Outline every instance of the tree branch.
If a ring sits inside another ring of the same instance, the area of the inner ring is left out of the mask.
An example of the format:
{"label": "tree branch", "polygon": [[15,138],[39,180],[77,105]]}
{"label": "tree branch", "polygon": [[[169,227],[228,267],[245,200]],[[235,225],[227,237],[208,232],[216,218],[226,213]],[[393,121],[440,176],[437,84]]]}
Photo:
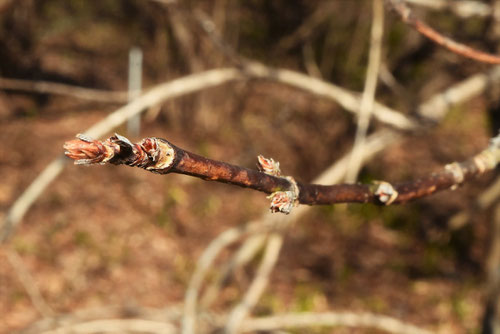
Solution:
{"label": "tree branch", "polygon": [[387,2],[392,9],[399,15],[404,22],[432,41],[441,46],[456,54],[485,63],[494,64],[500,64],[500,56],[495,55],[483,52],[457,42],[443,35],[426,24],[414,16],[410,8],[406,4],[404,0],[387,0]]}
{"label": "tree branch", "polygon": [[479,17],[487,17],[492,15],[492,9],[490,4],[477,1],[478,0],[406,0],[406,2],[414,5],[426,7],[433,10],[448,10],[452,11],[456,15],[464,18]]}
{"label": "tree branch", "polygon": [[[78,139],[67,142],[64,146],[66,155],[75,160],[75,163],[85,165],[109,163],[140,167],[157,174],[179,173],[194,176],[206,180],[226,183],[256,190],[272,195],[271,211],[289,213],[291,206],[297,204],[320,205],[324,204],[347,203],[399,204],[430,195],[438,191],[453,188],[470,179],[495,168],[500,159],[500,136],[493,138],[488,148],[464,162],[454,162],[445,166],[442,170],[422,178],[393,185],[384,181],[376,181],[371,184],[344,184],[328,185],[308,184],[297,182],[292,178],[281,176],[279,170],[273,171],[259,159],[261,171],[254,170],[206,158],[186,151],[161,138],[146,138],[134,145],[126,138],[116,134],[105,141],[93,140],[83,135],[78,135]],[[281,208],[286,205],[290,206],[287,211]],[[269,162],[273,159],[263,159]]]}
{"label": "tree branch", "polygon": [[0,78],[0,89],[7,90],[30,92],[42,94],[49,94],[72,97],[85,100],[109,103],[123,103],[127,101],[127,91],[108,91],[92,89],[70,85],[52,82],[42,81],[37,81],[14,79],[4,78]]}
{"label": "tree branch", "polygon": [[284,328],[301,328],[313,326],[318,327],[329,326],[366,327],[381,330],[390,333],[423,334],[430,334],[431,332],[414,326],[391,317],[376,314],[366,313],[340,312],[325,312],[323,313],[308,313],[286,314],[267,317],[248,319],[242,325],[242,332],[261,331],[267,331]]}

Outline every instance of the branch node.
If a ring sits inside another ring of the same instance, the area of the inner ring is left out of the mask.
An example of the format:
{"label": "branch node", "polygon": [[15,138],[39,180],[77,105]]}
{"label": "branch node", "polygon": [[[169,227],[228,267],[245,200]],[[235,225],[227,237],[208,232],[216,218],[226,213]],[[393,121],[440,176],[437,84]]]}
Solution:
{"label": "branch node", "polygon": [[285,191],[278,191],[274,192],[266,198],[271,199],[270,211],[274,213],[279,212],[289,214],[294,207],[298,206],[299,202],[298,198],[299,196],[299,188],[296,181],[292,177],[288,176],[281,176],[280,163],[271,158],[266,158],[260,154],[257,158],[258,158],[258,165],[259,170],[269,175],[286,179],[291,185],[289,190]]}
{"label": "branch node", "polygon": [[270,211],[274,213],[279,212],[289,214],[294,207],[298,206],[299,189],[296,181],[292,177],[288,176],[281,176],[280,163],[271,158],[266,158],[260,154],[257,158],[258,158],[258,165],[259,170],[269,175],[283,178],[289,181],[291,185],[290,189],[286,191],[278,191],[271,194],[267,198],[271,199]]}
{"label": "branch node", "polygon": [[465,177],[464,172],[462,168],[459,163],[455,162],[454,162],[445,166],[445,170],[451,173],[453,177],[454,182],[455,182],[454,186],[452,186],[452,190],[454,190],[458,184],[460,184],[464,181]]}
{"label": "branch node", "polygon": [[378,185],[374,193],[375,197],[382,203],[385,205],[389,205],[393,203],[397,198],[399,194],[398,193],[390,183],[385,181],[374,181],[373,183],[377,185]]}

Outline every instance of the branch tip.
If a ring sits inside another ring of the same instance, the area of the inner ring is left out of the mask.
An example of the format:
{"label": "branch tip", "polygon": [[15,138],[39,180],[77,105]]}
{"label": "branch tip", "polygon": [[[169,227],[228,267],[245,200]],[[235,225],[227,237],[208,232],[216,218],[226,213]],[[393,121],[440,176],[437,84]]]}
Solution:
{"label": "branch tip", "polygon": [[77,134],[77,139],[66,142],[63,147],[65,150],[64,154],[68,157],[75,160],[74,164],[81,165],[102,164],[107,162],[114,157],[115,153],[119,152],[119,147],[115,145],[110,141],[102,142],[95,140],[88,136],[83,134]]}

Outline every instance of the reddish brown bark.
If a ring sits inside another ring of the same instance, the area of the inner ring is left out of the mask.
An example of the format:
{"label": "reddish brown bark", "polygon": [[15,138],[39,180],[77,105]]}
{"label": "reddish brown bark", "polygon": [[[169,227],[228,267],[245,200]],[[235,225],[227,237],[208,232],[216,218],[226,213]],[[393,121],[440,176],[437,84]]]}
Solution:
{"label": "reddish brown bark", "polygon": [[489,64],[500,64],[500,56],[495,55],[483,52],[457,42],[445,36],[432,28],[417,18],[413,15],[410,8],[405,4],[403,0],[387,0],[388,4],[398,13],[402,20],[420,33],[436,43],[455,53],[465,57]]}
{"label": "reddish brown bark", "polygon": [[[297,198],[290,198],[290,204],[296,200],[301,204],[316,205],[342,203],[398,204],[430,195],[436,192],[454,187],[463,182],[494,168],[500,158],[500,153],[498,139],[493,140],[487,149],[467,161],[448,165],[442,170],[427,177],[408,182],[392,185],[386,182],[375,182],[371,184],[352,184],[320,185],[295,182],[292,178],[279,176],[279,165],[276,164],[274,175],[206,158],[182,149],[161,138],[146,138],[137,144],[133,144],[122,136],[116,135],[104,141],[98,141],[82,136],[65,144],[65,154],[79,164],[91,164],[104,163],[121,164],[140,167],[158,174],[179,173],[193,176],[207,180],[237,185],[270,194],[284,192],[279,196],[295,196],[295,185],[298,189]],[[274,166],[265,166],[269,171]],[[260,163],[267,159],[260,157]]]}

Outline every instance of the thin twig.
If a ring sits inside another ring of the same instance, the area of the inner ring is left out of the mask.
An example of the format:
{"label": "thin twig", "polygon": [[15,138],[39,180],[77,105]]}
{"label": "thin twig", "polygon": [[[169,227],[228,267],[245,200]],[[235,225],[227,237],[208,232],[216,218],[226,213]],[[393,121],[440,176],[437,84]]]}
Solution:
{"label": "thin twig", "polygon": [[486,275],[484,311],[484,315],[482,327],[482,333],[498,333],[500,330],[500,273],[499,269],[500,263],[500,204],[497,205],[495,209],[493,218],[489,227],[490,229],[490,244],[489,251],[486,263]]}
{"label": "thin twig", "polygon": [[408,3],[415,5],[426,7],[430,9],[437,10],[451,10],[455,14],[459,16],[465,18],[476,17],[486,17],[491,16],[492,12],[491,6],[487,3],[480,2],[476,0],[404,0]]}
{"label": "thin twig", "polygon": [[299,43],[307,39],[311,35],[313,34],[315,29],[324,22],[328,20],[339,5],[335,2],[326,1],[328,2],[321,3],[310,16],[306,18],[302,24],[291,34],[281,39],[277,44],[277,48],[282,52],[284,52],[294,47]]}
{"label": "thin twig", "polygon": [[238,305],[236,305],[230,313],[224,329],[225,334],[233,334],[238,332],[243,320],[245,320],[251,311],[258,302],[268,283],[270,275],[277,262],[283,242],[283,236],[279,233],[272,233],[269,237],[263,257],[256,274],[242,299]]}
{"label": "thin twig", "polygon": [[363,327],[385,331],[390,333],[407,334],[430,334],[431,332],[406,323],[391,317],[369,313],[335,312],[326,312],[324,313],[304,313],[276,315],[268,317],[248,319],[241,326],[242,331],[249,332],[267,331],[284,328],[323,327],[341,326],[358,328]]}
{"label": "thin twig", "polygon": [[38,312],[44,317],[50,317],[54,315],[54,311],[52,309],[47,303],[43,297],[40,291],[36,282],[21,258],[17,251],[13,249],[7,249],[6,252],[7,258],[8,260],[26,291],[33,305]]}
{"label": "thin twig", "polygon": [[[261,249],[265,242],[267,234],[261,233],[252,233],[234,253],[230,259],[217,270],[217,275],[207,287],[200,300],[200,305],[202,309],[208,309],[217,298],[222,288],[232,273],[250,261],[254,257],[256,250]],[[264,220],[268,217],[277,217],[275,216],[270,216],[266,209],[266,213],[260,220]]]}
{"label": "thin twig", "polygon": [[438,191],[453,188],[496,167],[500,160],[500,136],[493,138],[488,147],[478,154],[463,162],[454,162],[445,166],[442,170],[422,178],[393,185],[384,181],[376,181],[371,184],[346,184],[322,185],[297,182],[288,177],[275,176],[270,174],[206,158],[182,149],[161,138],[145,138],[140,143],[134,144],[124,137],[116,135],[104,141],[99,141],[80,135],[79,139],[65,142],[65,154],[79,164],[87,165],[108,163],[142,168],[157,174],[179,173],[196,177],[209,181],[215,181],[252,189],[269,194],[280,192],[295,192],[297,203],[312,205],[326,205],[340,203],[369,203],[386,205],[403,203],[433,194]]}
{"label": "thin twig", "polygon": [[197,262],[196,269],[191,277],[185,294],[184,305],[184,313],[182,325],[182,333],[195,333],[196,318],[197,310],[197,300],[201,286],[206,275],[219,253],[229,245],[233,243],[248,234],[257,233],[261,230],[265,230],[273,222],[269,221],[266,223],[256,222],[226,230],[209,244]]}
{"label": "thin twig", "polygon": [[461,228],[469,222],[473,216],[475,212],[484,211],[497,202],[500,197],[500,177],[497,177],[495,181],[478,196],[473,203],[471,207],[458,213],[453,215],[448,221],[448,227],[453,230],[456,230]]}
{"label": "thin twig", "polygon": [[[165,325],[172,324],[176,324],[182,314],[182,306],[177,304],[171,304],[167,307],[158,309],[135,305],[129,303],[124,305],[115,305],[75,310],[69,313],[58,314],[51,317],[39,320],[31,324],[27,327],[13,333],[20,334],[38,334],[47,332],[66,333],[70,332],[72,333],[77,332],[69,330],[71,326],[75,325],[77,329],[80,324],[95,324],[95,320],[104,321],[123,318],[130,320],[143,320],[163,322]],[[204,314],[204,316],[216,319],[216,314]]]}
{"label": "thin twig", "polygon": [[127,102],[128,93],[124,91],[123,92],[117,91],[105,91],[80,87],[76,86],[44,81],[36,81],[4,78],[0,78],[0,89],[6,90],[21,91],[42,94],[48,94],[66,96],[86,100],[110,103],[123,103]]}
{"label": "thin twig", "polygon": [[[348,90],[325,81],[314,78],[295,71],[283,69],[275,69],[256,62],[243,66],[243,70],[249,77],[274,81],[291,86],[295,88],[299,88],[305,91],[334,100],[346,110],[356,114],[358,113],[361,103],[359,94]],[[374,103],[373,116],[380,122],[401,130],[413,130],[418,129],[419,125],[416,121],[405,115],[395,110],[377,102]]]}
{"label": "thin twig", "polygon": [[483,52],[457,42],[441,34],[422,21],[415,17],[410,9],[403,0],[387,0],[388,4],[397,12],[403,21],[423,35],[437,44],[445,48],[454,53],[480,62],[492,64],[500,64],[500,56]]}
{"label": "thin twig", "polygon": [[24,215],[32,204],[36,201],[45,189],[62,171],[67,162],[64,156],[61,155],[50,163],[36,178],[20,196],[16,200],[9,210],[0,228],[0,244],[6,241],[14,231]]}
{"label": "thin twig", "polygon": [[375,98],[378,77],[381,63],[382,53],[382,44],[384,25],[384,11],[383,0],[373,0],[372,4],[373,8],[373,15],[371,33],[369,57],[364,90],[361,100],[360,107],[357,119],[357,126],[353,149],[346,178],[346,182],[355,182],[360,170],[364,145],[369,126]]}
{"label": "thin twig", "polygon": [[484,73],[479,73],[472,76],[429,98],[426,102],[419,106],[417,112],[423,118],[437,123],[444,118],[448,110],[452,107],[458,105],[475,97],[483,93],[490,86],[499,82],[500,78],[500,66],[496,66]]}
{"label": "thin twig", "polygon": [[315,58],[314,50],[312,45],[310,42],[306,42],[302,48],[302,53],[305,67],[308,74],[312,77],[322,79],[322,74],[316,61]]}
{"label": "thin twig", "polygon": [[174,334],[178,333],[177,328],[172,324],[165,322],[155,321],[140,319],[104,319],[102,320],[94,320],[60,327],[56,329],[41,332],[38,334],[49,334],[72,333],[84,334],[99,333],[132,333],[136,332],[139,333],[162,334]]}

